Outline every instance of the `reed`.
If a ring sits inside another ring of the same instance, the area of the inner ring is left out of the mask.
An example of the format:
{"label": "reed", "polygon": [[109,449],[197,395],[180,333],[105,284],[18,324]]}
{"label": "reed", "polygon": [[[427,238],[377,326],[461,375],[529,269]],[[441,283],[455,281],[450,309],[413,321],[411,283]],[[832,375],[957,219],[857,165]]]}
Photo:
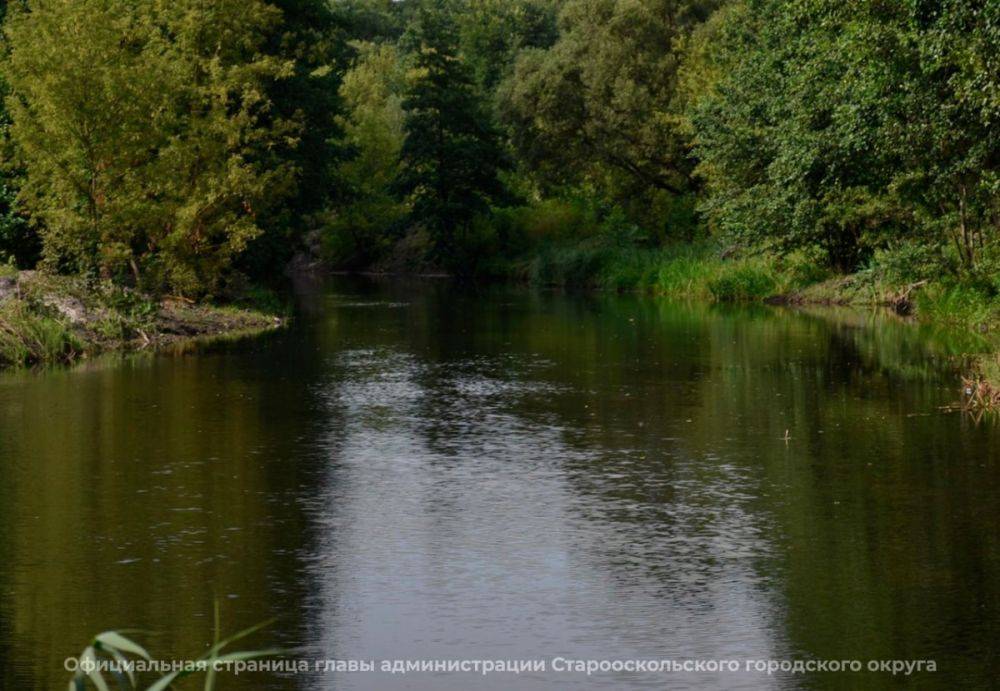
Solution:
{"label": "reed", "polygon": [[[161,677],[148,685],[141,683],[134,672],[136,659],[152,662],[153,658],[144,647],[117,631],[108,631],[100,634],[92,640],[78,657],[79,668],[69,682],[68,691],[87,691],[92,688],[102,691],[111,691],[102,669],[111,668],[109,675],[114,677],[119,689],[126,691],[163,691],[174,688],[178,682],[194,676],[204,675],[204,691],[215,691],[219,670],[237,662],[280,656],[288,651],[275,648],[259,650],[227,652],[227,648],[269,626],[273,620],[250,627],[224,639],[220,638],[219,609],[216,603],[214,644],[204,654],[183,668]],[[101,666],[102,661],[110,664]]]}

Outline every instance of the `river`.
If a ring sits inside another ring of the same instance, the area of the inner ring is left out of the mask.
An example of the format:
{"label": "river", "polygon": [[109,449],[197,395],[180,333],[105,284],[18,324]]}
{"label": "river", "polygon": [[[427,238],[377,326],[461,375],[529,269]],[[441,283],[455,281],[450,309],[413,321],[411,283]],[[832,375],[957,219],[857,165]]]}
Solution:
{"label": "river", "polygon": [[[444,282],[390,282],[338,279],[304,297],[292,328],[260,339],[218,344],[187,354],[104,359],[75,368],[0,375],[0,688],[65,689],[64,662],[103,629],[130,629],[159,660],[187,659],[201,655],[213,637],[213,607],[218,603],[224,634],[278,616],[270,627],[241,645],[294,647],[293,660],[374,660],[375,673],[246,674],[220,679],[220,689],[694,688],[895,688],[906,680],[925,688],[988,688],[1000,674],[1000,424],[941,410],[958,397],[950,344],[940,334],[876,314],[699,305],[615,295],[572,296],[510,288],[463,291]],[[900,674],[602,670],[590,675],[565,669],[568,660],[734,660],[744,667],[765,660],[934,661],[935,673]],[[544,672],[380,673],[383,661],[542,661]]]}

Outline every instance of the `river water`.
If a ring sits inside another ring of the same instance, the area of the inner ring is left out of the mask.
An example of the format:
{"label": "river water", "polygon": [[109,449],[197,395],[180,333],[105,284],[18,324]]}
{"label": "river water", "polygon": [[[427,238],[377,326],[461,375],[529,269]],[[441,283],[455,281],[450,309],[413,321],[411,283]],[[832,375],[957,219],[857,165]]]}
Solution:
{"label": "river water", "polygon": [[[75,369],[0,376],[0,688],[65,689],[64,663],[101,630],[132,630],[159,660],[187,660],[202,654],[213,637],[213,607],[218,603],[223,634],[278,616],[277,622],[239,645],[294,647],[293,660],[374,660],[375,673],[247,674],[220,678],[220,689],[791,688],[989,688],[1000,672],[1000,424],[940,410],[958,397],[950,343],[940,335],[878,315],[709,306],[615,296],[570,296],[513,289],[461,290],[442,282],[385,283],[339,280],[302,298],[299,316],[290,330],[260,339],[210,346],[193,353],[101,360]],[[932,660],[937,671],[903,679],[888,673],[764,674],[753,667],[757,660]],[[735,660],[742,671],[572,672],[566,660]],[[382,674],[381,661],[541,661],[546,671]]]}

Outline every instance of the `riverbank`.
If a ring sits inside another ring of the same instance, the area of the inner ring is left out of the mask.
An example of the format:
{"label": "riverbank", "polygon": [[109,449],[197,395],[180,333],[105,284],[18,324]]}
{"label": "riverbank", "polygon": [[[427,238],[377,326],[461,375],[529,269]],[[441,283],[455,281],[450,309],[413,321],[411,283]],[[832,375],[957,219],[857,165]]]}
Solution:
{"label": "riverbank", "polygon": [[833,273],[802,252],[784,256],[755,253],[742,254],[736,249],[727,250],[709,242],[687,243],[650,250],[598,241],[571,245],[551,245],[537,249],[527,257],[501,265],[497,273],[506,278],[543,286],[639,292],[674,297],[705,299],[721,302],[763,302],[772,304],[809,305],[875,306],[891,308],[899,314],[985,333],[1000,330],[1000,300],[971,285],[934,276],[915,280],[894,279],[878,267],[847,275]]}
{"label": "riverbank", "polygon": [[0,275],[0,368],[52,364],[66,364],[107,352],[155,349],[195,340],[258,334],[281,327],[286,320],[281,316],[263,311],[232,306],[216,306],[196,303],[180,298],[167,298],[159,300],[105,283],[92,283],[76,277],[53,276],[33,271],[8,271]]}
{"label": "riverbank", "polygon": [[706,242],[651,249],[623,246],[596,237],[588,242],[572,244],[550,244],[538,248],[522,259],[500,265],[495,273],[500,277],[538,285],[565,288],[613,290],[721,302],[755,302],[794,306],[817,305],[885,308],[923,323],[953,330],[971,332],[983,337],[984,352],[966,354],[970,367],[965,378],[967,399],[975,407],[1000,407],[1000,302],[987,287],[938,276],[900,278],[879,265],[850,275],[835,274],[804,253],[787,255],[743,254]]}

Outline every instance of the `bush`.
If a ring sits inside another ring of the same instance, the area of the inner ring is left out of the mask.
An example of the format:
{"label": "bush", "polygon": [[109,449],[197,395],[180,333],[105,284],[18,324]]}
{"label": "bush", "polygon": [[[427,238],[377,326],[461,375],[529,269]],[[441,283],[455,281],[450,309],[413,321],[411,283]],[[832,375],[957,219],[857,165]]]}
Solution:
{"label": "bush", "polygon": [[656,283],[661,258],[660,253],[629,248],[609,252],[599,278],[599,282],[603,287],[621,292],[630,291],[646,291],[652,289]]}
{"label": "bush", "polygon": [[777,264],[787,286],[781,286],[790,290],[796,290],[824,282],[833,277],[834,273],[827,265],[825,255],[819,247],[794,251],[783,259],[779,259]]}
{"label": "bush", "polygon": [[881,274],[885,281],[891,284],[912,283],[953,273],[957,270],[943,255],[939,247],[919,242],[910,241],[900,243],[890,248],[876,251],[873,257],[871,265],[876,272]]}

